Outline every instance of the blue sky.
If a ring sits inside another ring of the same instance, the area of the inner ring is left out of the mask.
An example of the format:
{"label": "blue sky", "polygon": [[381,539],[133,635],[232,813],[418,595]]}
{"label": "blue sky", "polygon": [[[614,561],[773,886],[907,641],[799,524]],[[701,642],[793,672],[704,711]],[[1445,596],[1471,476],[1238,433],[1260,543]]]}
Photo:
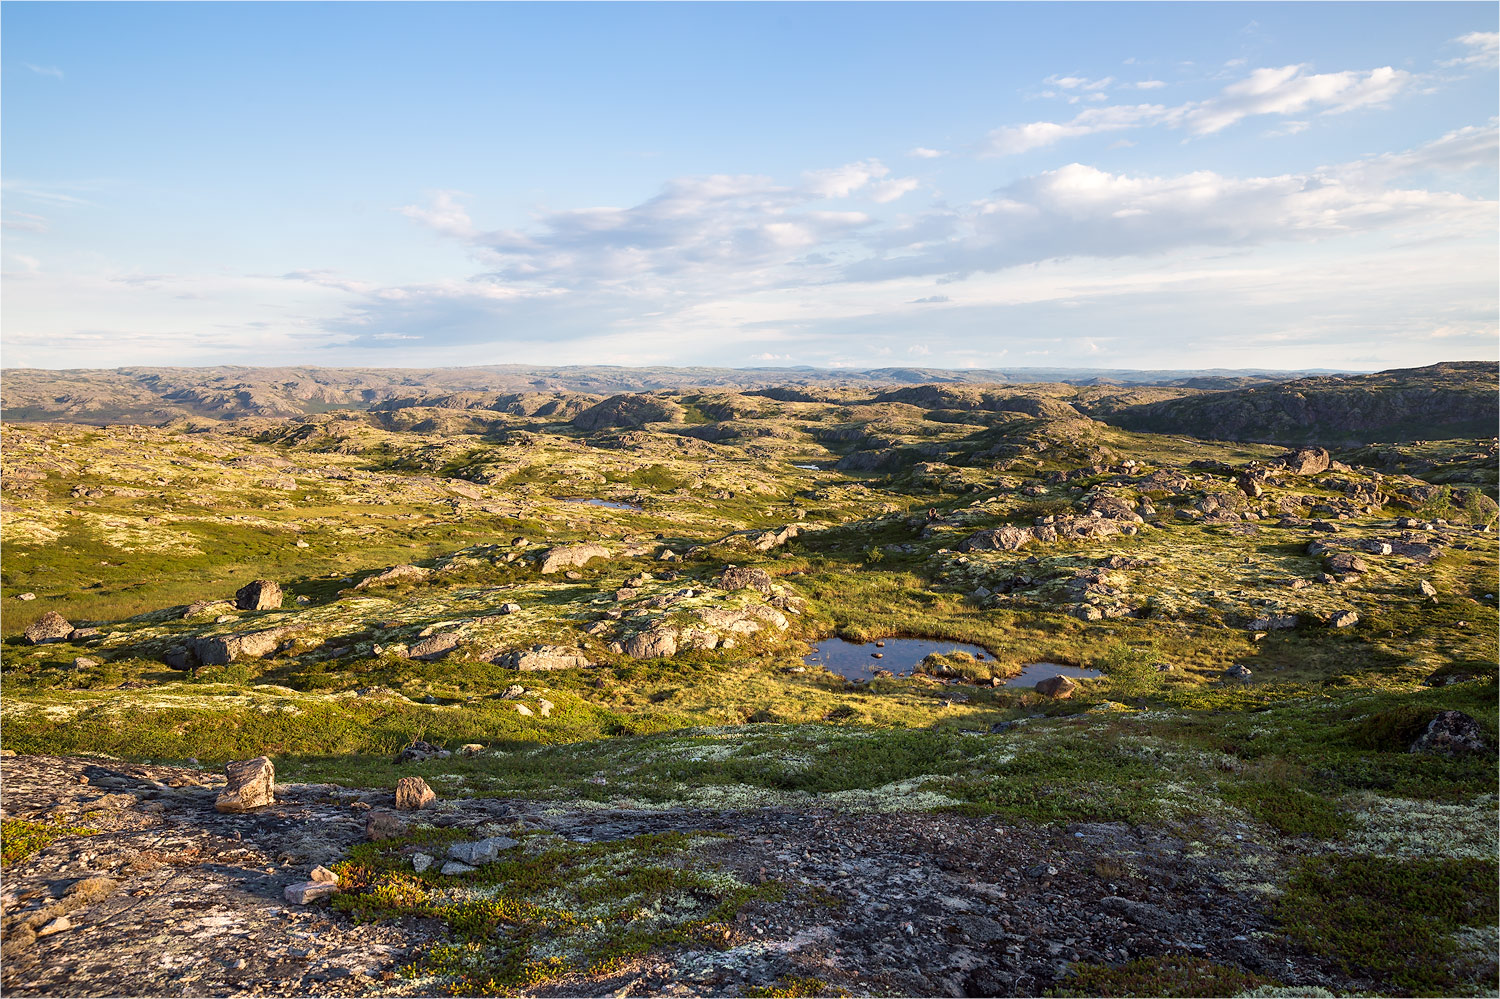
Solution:
{"label": "blue sky", "polygon": [[373,365],[560,363],[875,366],[1377,368],[1497,355],[1497,7],[1493,4],[272,4],[1,4],[4,240],[0,364],[57,367],[215,363]]}

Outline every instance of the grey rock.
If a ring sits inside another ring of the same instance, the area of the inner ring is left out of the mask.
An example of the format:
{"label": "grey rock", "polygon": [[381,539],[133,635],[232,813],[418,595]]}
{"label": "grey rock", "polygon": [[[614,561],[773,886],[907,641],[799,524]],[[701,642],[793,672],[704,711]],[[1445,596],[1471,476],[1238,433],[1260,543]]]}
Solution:
{"label": "grey rock", "polygon": [[221,813],[238,814],[274,804],[274,768],[269,758],[262,756],[250,760],[231,762],[225,768],[228,784],[226,790],[219,795],[215,803],[215,809]]}
{"label": "grey rock", "polygon": [[498,665],[520,671],[547,671],[574,668],[586,668],[594,665],[581,650],[568,647],[537,644],[525,649],[517,649],[504,652],[491,660]]}
{"label": "grey rock", "polygon": [[395,791],[395,807],[399,810],[418,810],[436,807],[438,800],[437,795],[421,777],[407,776],[398,780]]}
{"label": "grey rock", "polygon": [[48,611],[27,627],[23,634],[25,642],[34,645],[67,640],[74,629],[72,624],[57,611]]}
{"label": "grey rock", "polygon": [[444,876],[455,876],[470,873],[476,869],[472,866],[458,861],[447,861],[439,871]]}
{"label": "grey rock", "polygon": [[518,845],[518,840],[505,836],[494,836],[482,840],[455,843],[450,845],[446,854],[449,859],[475,866],[495,860],[501,851],[510,849]]}
{"label": "grey rock", "polygon": [[245,585],[236,592],[235,605],[238,610],[247,611],[255,611],[280,608],[283,601],[282,590],[277,582],[269,580],[255,580]]}
{"label": "grey rock", "polygon": [[1337,612],[1331,616],[1328,623],[1329,627],[1336,628],[1342,628],[1351,627],[1358,624],[1359,620],[1359,615],[1354,610],[1345,610]]}
{"label": "grey rock", "polygon": [[431,660],[441,658],[459,647],[460,641],[457,635],[451,634],[444,634],[429,637],[411,645],[408,650],[407,655],[410,659]]}
{"label": "grey rock", "polygon": [[424,872],[436,861],[433,856],[423,853],[415,853],[411,858],[414,871],[419,874]]}
{"label": "grey rock", "polygon": [[581,566],[595,558],[610,558],[611,552],[604,546],[592,543],[556,547],[550,550],[545,557],[540,568],[541,574],[549,574],[559,570]]}
{"label": "grey rock", "polygon": [[1475,719],[1465,713],[1454,710],[1448,710],[1439,713],[1431,720],[1422,735],[1410,747],[1410,753],[1456,756],[1482,752],[1487,748],[1481,729]]}
{"label": "grey rock", "polygon": [[1078,687],[1077,683],[1065,676],[1054,676],[1039,681],[1034,688],[1038,693],[1057,699],[1065,699],[1071,697]]}

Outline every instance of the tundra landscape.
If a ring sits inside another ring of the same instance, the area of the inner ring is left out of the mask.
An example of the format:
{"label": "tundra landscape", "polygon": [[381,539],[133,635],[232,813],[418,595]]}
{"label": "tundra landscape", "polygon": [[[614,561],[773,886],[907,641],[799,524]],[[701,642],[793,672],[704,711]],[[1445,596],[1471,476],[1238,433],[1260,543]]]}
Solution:
{"label": "tundra landscape", "polygon": [[1485,995],[1496,988],[1496,364],[1470,361],[1352,376],[1189,372],[861,371],[585,368],[8,370],[3,388],[3,985],[8,995]]}

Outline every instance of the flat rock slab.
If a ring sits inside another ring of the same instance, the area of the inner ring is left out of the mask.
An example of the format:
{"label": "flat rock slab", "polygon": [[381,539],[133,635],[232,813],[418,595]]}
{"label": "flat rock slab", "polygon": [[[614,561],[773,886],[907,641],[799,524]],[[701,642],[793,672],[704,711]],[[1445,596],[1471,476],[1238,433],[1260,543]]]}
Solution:
{"label": "flat rock slab", "polygon": [[[1116,963],[1161,954],[1186,954],[1243,967],[1294,985],[1356,990],[1334,970],[1277,943],[1262,897],[1249,890],[1278,859],[1275,850],[1246,840],[1208,853],[1161,830],[1108,823],[1031,826],[950,814],[849,814],[768,808],[742,812],[589,808],[573,810],[560,802],[454,800],[420,817],[442,827],[480,832],[515,823],[584,844],[668,832],[727,833],[697,849],[700,860],[751,884],[770,879],[789,887],[785,900],[752,902],[730,924],[730,950],[653,953],[608,976],[568,978],[533,990],[538,996],[653,995],[736,996],[791,976],[814,976],[852,995],[1038,995],[1065,986],[1070,961]],[[98,835],[64,837],[4,873],[5,922],[38,915],[87,879],[96,887],[55,930],[6,955],[0,981],[9,996],[417,995],[417,984],[397,973],[421,948],[444,939],[441,925],[430,919],[356,925],[321,900],[289,905],[288,885],[317,895],[337,888],[308,874],[364,840],[367,808],[391,793],[315,785],[277,785],[275,803],[255,813],[228,816],[213,809],[225,778],[201,771],[76,758],[21,756],[0,760],[5,817],[92,826]],[[456,844],[462,857],[411,853],[412,861],[461,873],[518,846],[512,837],[490,836]]]}

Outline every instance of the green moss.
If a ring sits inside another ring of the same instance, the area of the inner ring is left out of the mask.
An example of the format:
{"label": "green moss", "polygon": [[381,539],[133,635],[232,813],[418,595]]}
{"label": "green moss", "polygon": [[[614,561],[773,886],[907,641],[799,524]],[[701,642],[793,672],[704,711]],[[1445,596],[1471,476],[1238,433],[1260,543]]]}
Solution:
{"label": "green moss", "polygon": [[1305,860],[1295,871],[1272,910],[1289,938],[1311,952],[1331,958],[1345,974],[1374,981],[1384,991],[1410,995],[1444,994],[1458,984],[1449,963],[1458,950],[1451,934],[1463,926],[1488,926],[1497,919],[1497,863],[1493,860],[1404,860],[1364,856]]}
{"label": "green moss", "polygon": [[0,822],[0,868],[9,868],[31,857],[58,839],[70,836],[84,836],[96,834],[98,830],[81,826],[71,826],[50,822],[37,822],[19,819],[6,819]]}
{"label": "green moss", "polygon": [[828,996],[843,996],[848,994],[845,990],[833,987],[815,977],[805,976],[788,976],[780,979],[771,986],[753,986],[746,989],[742,994],[750,999],[801,999],[805,997]]}
{"label": "green moss", "polygon": [[1111,997],[1143,996],[1182,997],[1214,997],[1231,996],[1260,987],[1275,984],[1272,980],[1239,968],[1189,956],[1168,955],[1139,959],[1117,966],[1084,963],[1073,965],[1067,987],[1049,992],[1048,996]]}

